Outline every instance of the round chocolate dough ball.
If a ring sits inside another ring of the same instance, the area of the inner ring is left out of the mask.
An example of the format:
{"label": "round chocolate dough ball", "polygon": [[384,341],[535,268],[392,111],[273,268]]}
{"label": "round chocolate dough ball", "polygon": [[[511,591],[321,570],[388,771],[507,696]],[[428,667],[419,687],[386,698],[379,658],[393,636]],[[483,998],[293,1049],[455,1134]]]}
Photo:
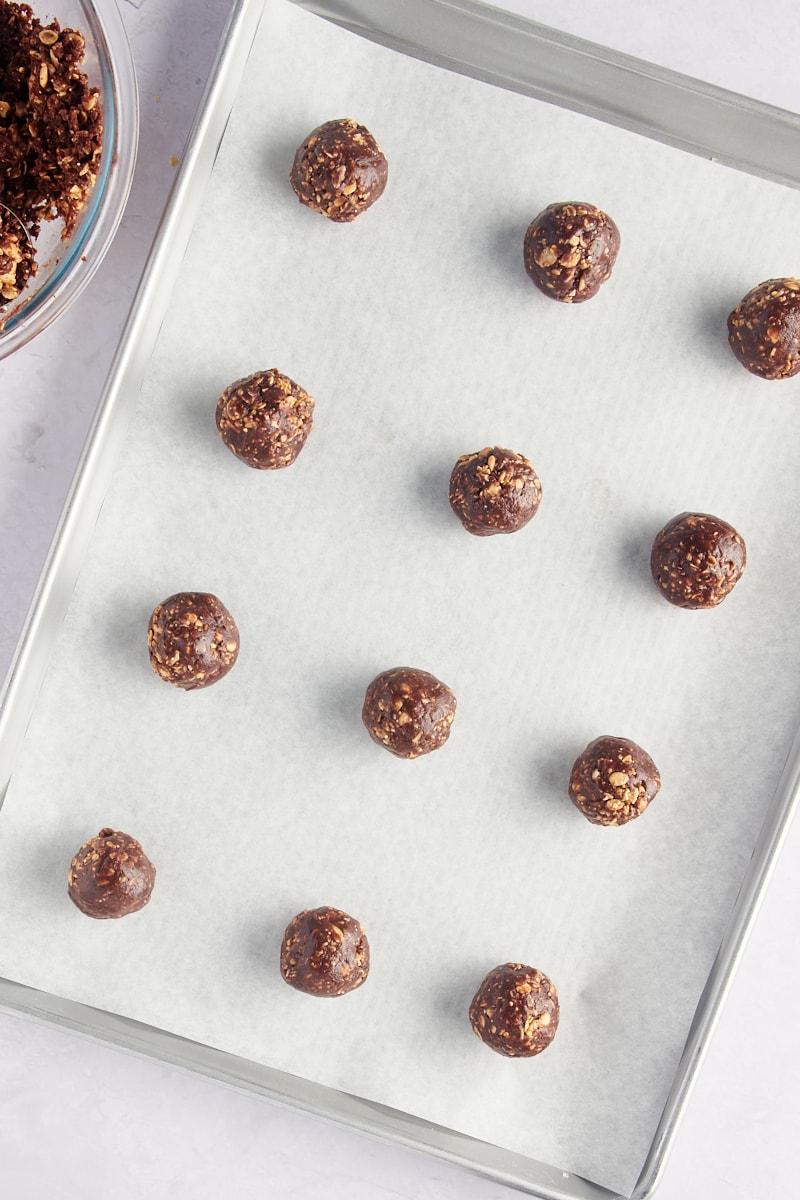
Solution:
{"label": "round chocolate dough ball", "polygon": [[800,372],[800,280],[792,278],[767,280],[751,290],[730,314],[727,321],[729,343],[734,354],[748,371],[765,379],[782,379],[791,377]]}
{"label": "round chocolate dough ball", "polygon": [[449,488],[449,499],[451,507],[468,532],[477,536],[512,533],[524,527],[538,510],[542,494],[541,483],[531,463],[521,455],[501,447],[491,447],[460,457],[451,474]]}
{"label": "round chocolate dough ball", "polygon": [[606,826],[621,826],[640,816],[660,790],[661,782],[659,772],[649,755],[635,743],[629,740],[612,736],[602,736],[589,744],[573,765],[569,783],[569,793],[573,802],[591,823]]}
{"label": "round chocolate dough ball", "polygon": [[68,894],[76,906],[87,916],[100,919],[116,919],[140,910],[148,903],[155,884],[156,869],[145,854],[139,842],[128,834],[104,827],[99,834],[82,845],[72,860],[68,874]]}
{"label": "round chocolate dough ball", "polygon": [[593,297],[611,274],[620,246],[620,235],[617,226],[609,216],[592,205],[577,202],[550,204],[531,223],[524,238],[524,261],[526,270],[532,281],[545,295],[565,303],[580,303]]}
{"label": "round chocolate dough ball", "polygon": [[281,947],[280,966],[282,976],[289,985],[307,994],[324,997],[340,996],[359,988],[367,978],[369,970],[369,946],[365,932],[360,923],[349,915],[335,908],[321,907],[310,911],[304,911],[294,917],[285,930]]}
{"label": "round chocolate dough ball", "polygon": [[328,121],[314,130],[297,150],[290,176],[291,185],[301,203],[335,222],[350,222],[368,209],[383,193],[388,178],[388,163],[379,145],[368,129],[351,119]]}
{"label": "round chocolate dough ball", "polygon": [[6,206],[0,204],[0,309],[20,295],[31,276],[35,275],[37,268],[32,244],[23,224]]}
{"label": "round chocolate dough ball", "polygon": [[509,1057],[533,1057],[547,1048],[555,1037],[559,1020],[559,1003],[556,988],[547,976],[537,969],[517,963],[506,963],[490,971],[481,984],[470,1005],[469,1018],[474,1031],[481,1041],[499,1054]]}
{"label": "round chocolate dough ball", "polygon": [[447,741],[456,711],[457,703],[455,695],[447,686],[430,673],[412,668],[400,667],[380,673],[368,686],[362,711],[362,720],[372,739],[399,758],[413,759],[438,749]]}
{"label": "round chocolate dough ball", "polygon": [[730,524],[711,515],[702,513],[683,513],[671,520],[656,536],[651,551],[651,573],[660,593],[672,604],[686,609],[703,609],[717,607],[732,590],[744,571],[746,563],[746,547],[743,539]]}
{"label": "round chocolate dough ball", "polygon": [[314,399],[293,381],[275,369],[255,373],[232,384],[224,390],[217,403],[216,424],[222,440],[235,456],[252,468],[264,470],[285,468],[293,463],[302,449],[313,427]]}
{"label": "round chocolate dough ball", "polygon": [[223,678],[233,667],[239,652],[239,631],[231,614],[214,594],[185,592],[168,597],[153,610],[148,629],[148,644],[152,669],[164,680],[184,690],[192,690],[209,686]]}

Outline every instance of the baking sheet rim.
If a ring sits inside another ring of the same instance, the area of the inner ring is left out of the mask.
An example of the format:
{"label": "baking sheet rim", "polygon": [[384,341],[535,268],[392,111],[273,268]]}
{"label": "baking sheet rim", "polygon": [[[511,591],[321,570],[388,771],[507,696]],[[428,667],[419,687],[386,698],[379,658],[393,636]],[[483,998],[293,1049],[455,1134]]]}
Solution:
{"label": "baking sheet rim", "polygon": [[[62,621],[133,410],[225,126],[265,0],[234,0],[206,92],[113,364],[0,698],[0,787],[5,793],[16,748],[21,744]],[[433,1154],[549,1200],[588,1200],[612,1195],[605,1189],[549,1166],[399,1112],[237,1057],[126,1018],[0,979],[0,1009],[52,1022],[127,1050],[154,1058],[370,1134]],[[800,735],[799,731],[757,842],[727,930],[697,1009],[681,1060],[633,1198],[645,1200],[657,1186],[668,1152],[800,795]],[[597,48],[486,7],[486,18],[517,32],[524,27],[540,52],[552,46],[583,57]],[[695,97],[753,112],[759,119],[787,121],[800,140],[800,118],[698,83]],[[594,61],[639,68],[642,77],[684,88],[683,77],[611,53]],[[453,20],[474,20],[482,6],[459,0],[446,6]],[[301,0],[301,6],[326,12],[354,7]],[[666,141],[662,130],[651,130],[651,135]],[[800,178],[785,180],[800,188]]]}

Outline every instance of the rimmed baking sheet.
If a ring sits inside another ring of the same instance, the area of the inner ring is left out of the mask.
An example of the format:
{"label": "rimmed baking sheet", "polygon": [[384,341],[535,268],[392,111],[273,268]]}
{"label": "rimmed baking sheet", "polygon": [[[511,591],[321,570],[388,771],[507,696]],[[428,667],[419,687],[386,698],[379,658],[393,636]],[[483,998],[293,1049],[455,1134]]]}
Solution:
{"label": "rimmed baking sheet", "polygon": [[[724,316],[753,282],[788,271],[782,230],[798,218],[797,193],[372,45],[276,0],[263,21],[144,387],[0,819],[0,969],[19,984],[114,1013],[284,1073],[277,1093],[303,1104],[287,1075],[331,1089],[329,1115],[353,1119],[336,1095],[346,1092],[500,1148],[532,1165],[516,1180],[545,1195],[630,1194],[656,1141],[660,1118],[798,724],[797,653],[789,636],[798,553],[792,538],[796,384],[766,384],[743,373],[725,346]],[[521,270],[521,237],[534,212],[554,199],[587,199],[615,215],[624,243],[614,276],[594,302],[572,309],[546,301]],[[390,185],[380,203],[353,226],[335,227],[298,206],[285,180],[294,146],[320,120],[351,114],[373,129],[390,157]],[[317,396],[317,427],[296,465],[284,473],[252,473],[228,455],[212,427],[215,396],[235,377],[275,364]],[[649,543],[661,523],[685,507],[716,512],[740,528],[750,551],[746,579],[719,611],[695,614],[668,608],[648,580]],[[244,650],[234,672],[216,688],[186,697],[151,674],[142,632],[154,603],[179,588],[217,591],[239,620]],[[374,964],[367,987],[329,1007],[290,992],[276,973],[280,930],[297,909],[332,902],[360,916],[371,936]],[[507,958],[535,962],[556,980],[565,1016],[554,1047],[533,1063],[505,1062],[478,1044],[464,1014],[483,972]],[[367,740],[358,717],[364,686],[378,670],[404,661],[435,671],[457,691],[460,709],[449,744],[411,765],[389,759]],[[447,476],[457,455],[489,443],[510,445],[532,458],[544,482],[543,507],[529,528],[512,538],[470,539],[447,509]],[[620,831],[591,828],[565,799],[570,763],[584,743],[601,732],[626,733],[647,747],[661,768],[665,789],[643,819]],[[90,924],[64,901],[65,866],[79,843],[108,822],[139,836],[160,870],[157,894],[142,915],[120,923]],[[774,834],[788,806],[781,797],[769,828]],[[93,446],[110,470],[108,442]],[[398,1115],[394,1134],[415,1140]]]}

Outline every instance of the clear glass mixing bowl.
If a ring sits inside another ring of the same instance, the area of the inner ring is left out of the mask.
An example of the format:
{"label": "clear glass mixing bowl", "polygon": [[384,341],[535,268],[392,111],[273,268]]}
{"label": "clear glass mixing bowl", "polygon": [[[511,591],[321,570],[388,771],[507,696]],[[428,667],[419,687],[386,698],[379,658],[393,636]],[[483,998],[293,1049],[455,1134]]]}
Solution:
{"label": "clear glass mixing bowl", "polygon": [[92,85],[98,88],[103,111],[103,142],[98,177],[72,236],[65,243],[61,238],[62,227],[59,221],[44,222],[36,244],[38,272],[17,299],[0,309],[0,360],[31,340],[69,306],[88,283],[108,250],[122,216],[134,171],[138,133],[138,100],[133,62],[124,26],[115,0],[29,0],[35,15],[44,24],[56,18],[62,27],[77,29],[85,36],[86,48],[83,67]]}

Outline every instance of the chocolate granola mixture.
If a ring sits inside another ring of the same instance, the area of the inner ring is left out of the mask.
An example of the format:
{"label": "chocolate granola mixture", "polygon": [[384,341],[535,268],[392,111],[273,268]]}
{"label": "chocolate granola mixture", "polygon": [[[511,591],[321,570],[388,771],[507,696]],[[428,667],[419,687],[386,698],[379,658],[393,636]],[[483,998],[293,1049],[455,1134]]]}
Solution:
{"label": "chocolate granola mixture", "polygon": [[0,305],[14,299],[21,292],[31,275],[35,274],[36,267],[33,247],[22,224],[9,209],[0,206]]}
{"label": "chocolate granola mixture", "polygon": [[[24,224],[31,240],[37,236],[42,220],[61,219],[66,240],[72,233],[96,178],[102,146],[102,116],[97,89],[90,86],[82,67],[85,39],[79,31],[61,28],[57,20],[43,26],[28,5],[0,0],[0,202]],[[0,297],[0,305],[14,298],[16,285],[6,284]]]}

